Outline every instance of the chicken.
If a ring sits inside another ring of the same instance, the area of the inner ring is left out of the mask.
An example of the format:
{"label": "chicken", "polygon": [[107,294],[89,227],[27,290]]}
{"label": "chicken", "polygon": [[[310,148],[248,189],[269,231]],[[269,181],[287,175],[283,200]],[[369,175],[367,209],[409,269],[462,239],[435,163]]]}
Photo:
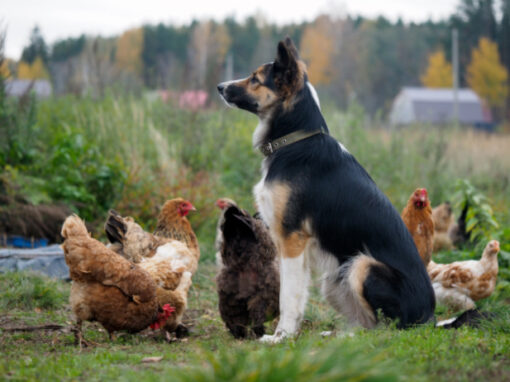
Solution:
{"label": "chicken", "polygon": [[142,227],[136,223],[132,217],[122,217],[119,213],[114,210],[110,210],[104,227],[107,238],[112,244],[111,249],[115,251],[134,263],[140,263],[143,258],[154,256],[158,247],[171,241],[160,237],[156,237],[150,233],[144,231]]}
{"label": "chicken", "polygon": [[412,236],[421,258],[426,268],[430,261],[432,253],[434,236],[434,223],[432,217],[432,211],[427,192],[425,188],[418,188],[413,193],[409,199],[407,205],[403,210],[401,216],[405,224]]}
{"label": "chicken", "polygon": [[454,218],[451,206],[449,202],[445,202],[437,206],[432,209],[432,216],[434,223],[435,230],[434,234],[434,238],[433,251],[436,252],[444,249],[449,250],[453,249],[453,243],[450,237],[449,232],[450,228],[454,223]]}
{"label": "chicken", "polygon": [[105,230],[114,250],[132,262],[137,263],[139,267],[147,271],[155,282],[157,286],[167,291],[167,295],[171,296],[172,305],[175,309],[175,313],[167,322],[163,329],[171,332],[177,331],[178,335],[184,334],[188,331],[181,323],[183,314],[187,306],[187,294],[191,284],[191,277],[197,266],[197,262],[191,251],[180,241],[154,235],[145,231],[130,217],[123,217],[112,209],[105,224]]}
{"label": "chicken", "polygon": [[64,223],[61,232],[64,242],[62,246],[65,256],[65,260],[70,270],[70,276],[73,281],[70,294],[70,303],[77,320],[75,331],[76,340],[81,344],[87,344],[81,333],[81,326],[83,321],[99,321],[109,333],[110,339],[115,331],[124,330],[131,332],[138,332],[157,322],[163,323],[171,314],[172,306],[166,292],[158,287],[147,271],[125,259],[121,256],[107,248],[101,243],[90,236],[83,222],[78,216],[74,215],[67,218]]}
{"label": "chicken", "polygon": [[480,260],[476,260],[460,261],[449,264],[438,264],[431,261],[427,269],[433,285],[437,301],[456,310],[475,309],[475,301],[488,297],[493,293],[496,284],[498,271],[498,264],[497,257],[500,247],[498,241],[492,240],[486,246]]}
{"label": "chicken", "polygon": [[156,229],[154,233],[155,236],[168,238],[183,242],[191,252],[195,266],[190,270],[193,274],[196,270],[200,256],[200,250],[196,236],[189,222],[186,217],[189,212],[196,209],[190,202],[181,198],[176,198],[165,202],[159,215]]}
{"label": "chicken", "polygon": [[220,215],[218,219],[216,230],[215,246],[216,252],[216,264],[218,269],[221,269],[223,265],[221,257],[221,249],[223,245],[223,233],[221,227],[224,222],[224,215],[227,208],[231,206],[238,206],[232,199],[226,198],[221,198],[216,201],[216,205],[221,211]]}
{"label": "chicken", "polygon": [[276,256],[276,250],[267,228],[261,220],[257,220],[236,206],[230,206],[225,212],[221,230],[223,234],[223,243],[221,249],[221,254],[223,265],[217,277],[217,287],[219,298],[219,308],[221,317],[234,337],[243,338],[250,334],[249,329],[258,337],[264,335],[264,322],[277,316],[279,311],[279,273]]}

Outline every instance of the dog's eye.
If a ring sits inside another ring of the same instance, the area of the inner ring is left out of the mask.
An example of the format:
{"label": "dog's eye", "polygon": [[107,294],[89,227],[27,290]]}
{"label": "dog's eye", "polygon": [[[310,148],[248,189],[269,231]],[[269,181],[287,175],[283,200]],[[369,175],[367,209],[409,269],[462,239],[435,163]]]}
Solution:
{"label": "dog's eye", "polygon": [[250,80],[250,83],[253,84],[260,84],[260,82],[256,76],[252,76]]}

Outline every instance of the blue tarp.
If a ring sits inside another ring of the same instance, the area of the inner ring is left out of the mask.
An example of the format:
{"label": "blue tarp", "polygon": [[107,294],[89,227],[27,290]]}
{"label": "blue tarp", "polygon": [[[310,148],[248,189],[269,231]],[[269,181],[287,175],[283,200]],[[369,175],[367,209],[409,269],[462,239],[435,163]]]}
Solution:
{"label": "blue tarp", "polygon": [[63,251],[59,245],[53,245],[49,246],[32,249],[16,249],[12,248],[0,249],[0,271],[23,271],[28,270],[42,273],[48,276],[61,279],[69,280],[69,270],[65,261]]}

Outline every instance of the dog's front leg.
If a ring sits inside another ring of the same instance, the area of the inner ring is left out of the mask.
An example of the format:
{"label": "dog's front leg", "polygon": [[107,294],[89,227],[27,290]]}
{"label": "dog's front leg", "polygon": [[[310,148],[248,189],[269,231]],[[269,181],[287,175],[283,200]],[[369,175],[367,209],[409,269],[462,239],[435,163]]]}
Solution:
{"label": "dog's front leg", "polygon": [[282,253],[280,268],[280,298],[279,302],[280,310],[280,319],[276,330],[273,335],[266,335],[261,338],[261,342],[274,343],[278,343],[286,337],[290,336],[296,333],[303,317],[308,296],[308,288],[310,277],[310,272],[308,262],[303,253],[296,257],[285,257],[285,253]]}

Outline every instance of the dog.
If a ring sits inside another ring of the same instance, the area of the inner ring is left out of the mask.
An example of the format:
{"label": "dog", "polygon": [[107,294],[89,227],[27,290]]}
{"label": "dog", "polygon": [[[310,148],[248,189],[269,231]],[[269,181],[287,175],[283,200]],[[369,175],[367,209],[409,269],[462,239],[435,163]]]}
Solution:
{"label": "dog", "polygon": [[368,174],[343,145],[330,136],[326,122],[322,115],[317,93],[308,80],[306,68],[291,40],[287,38],[278,43],[276,60],[258,67],[248,78],[220,83],[217,88],[227,105],[248,111],[258,116],[260,122],[253,133],[253,145],[261,150],[265,157],[262,164],[262,178],[254,188],[256,202],[263,219],[269,227],[280,256],[280,319],[274,334],[262,337],[262,341],[276,343],[298,331],[306,307],[311,264],[315,265],[322,274],[322,292],[328,302],[353,324],[372,329],[378,321],[379,314],[397,321],[399,329],[433,320],[435,300],[431,283],[414,243],[399,214]]}

